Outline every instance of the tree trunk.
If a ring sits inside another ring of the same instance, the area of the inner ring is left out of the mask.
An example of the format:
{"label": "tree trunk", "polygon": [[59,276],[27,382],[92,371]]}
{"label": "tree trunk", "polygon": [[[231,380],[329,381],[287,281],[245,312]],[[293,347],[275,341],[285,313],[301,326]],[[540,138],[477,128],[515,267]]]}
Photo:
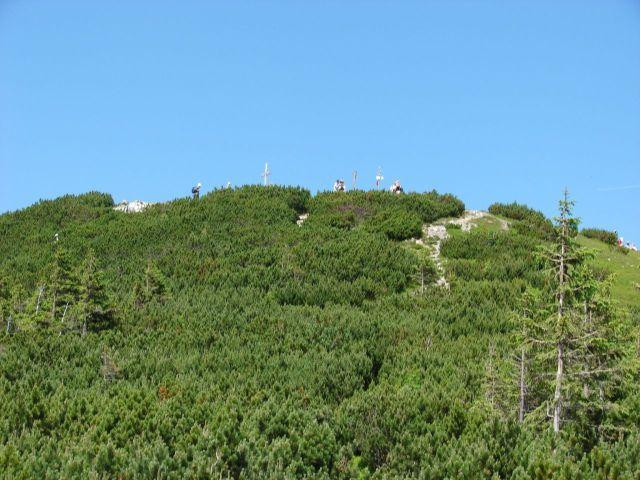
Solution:
{"label": "tree trunk", "polygon": [[561,341],[557,346],[557,368],[555,384],[555,390],[553,404],[554,408],[553,415],[553,425],[554,433],[558,433],[561,427],[562,405],[562,386],[564,371],[564,346]]}
{"label": "tree trunk", "polygon": [[86,335],[87,331],[87,315],[85,314],[83,323],[82,336],[83,337]]}
{"label": "tree trunk", "polygon": [[[590,394],[590,390],[588,382],[589,375],[588,372],[588,360],[589,348],[587,351],[586,358],[583,367],[583,396],[585,400],[589,398]],[[590,319],[590,314],[586,299],[583,303],[583,311],[584,317],[583,321],[585,330],[589,329]]]}
{"label": "tree trunk", "polygon": [[[561,336],[557,344],[557,367],[555,383],[555,389],[553,401],[553,427],[554,433],[558,433],[561,427],[562,413],[562,387],[564,372],[564,344]],[[563,321],[565,294],[564,287],[566,270],[565,261],[567,253],[567,245],[566,240],[569,234],[567,220],[563,219],[562,225],[561,246],[561,254],[559,259],[558,282],[558,308],[557,315],[559,325]]]}
{"label": "tree trunk", "polygon": [[525,371],[526,373],[525,364],[525,349],[526,348],[522,347],[520,361],[520,376],[519,383],[520,387],[519,402],[519,409],[518,418],[520,423],[524,422],[525,402],[525,395],[526,391],[525,386]]}
{"label": "tree trunk", "polygon": [[36,317],[38,315],[39,311],[41,297],[43,293],[44,290],[44,286],[43,286],[39,288],[39,293],[38,297],[37,302],[35,313]]}
{"label": "tree trunk", "polygon": [[51,322],[55,321],[56,307],[56,303],[57,299],[56,296],[56,292],[54,288],[52,300],[51,320]]}
{"label": "tree trunk", "polygon": [[61,323],[65,324],[64,323],[66,314],[68,308],[69,302],[67,302],[65,306],[65,307],[62,318]]}

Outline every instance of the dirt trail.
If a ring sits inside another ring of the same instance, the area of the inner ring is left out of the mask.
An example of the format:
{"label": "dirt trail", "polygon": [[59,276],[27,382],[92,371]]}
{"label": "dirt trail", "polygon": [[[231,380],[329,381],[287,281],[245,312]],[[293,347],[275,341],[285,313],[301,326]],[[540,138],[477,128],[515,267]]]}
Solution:
{"label": "dirt trail", "polygon": [[[423,228],[423,236],[435,242],[431,247],[431,256],[439,273],[439,277],[435,284],[449,289],[450,285],[445,278],[445,272],[442,259],[440,253],[442,241],[447,239],[449,236],[446,229],[446,225],[459,225],[462,231],[468,232],[477,225],[474,222],[489,215],[487,212],[475,210],[468,210],[463,213],[463,216],[459,218],[442,220],[437,222],[432,225],[425,225]],[[507,230],[509,226],[507,221],[494,217],[500,224],[501,230]],[[427,247],[423,240],[419,239],[417,243]]]}
{"label": "dirt trail", "polygon": [[[422,228],[428,239],[429,238],[435,239],[430,255],[434,262],[439,275],[436,285],[441,286],[448,289],[450,286],[445,277],[445,273],[440,253],[441,242],[449,237],[445,226],[441,225],[429,225]],[[425,244],[420,239],[420,243]]]}
{"label": "dirt trail", "polygon": [[[450,285],[445,276],[445,272],[443,262],[441,256],[441,243],[449,237],[446,229],[446,225],[459,225],[462,231],[468,232],[477,225],[474,222],[489,215],[487,212],[476,210],[466,210],[461,217],[457,218],[440,220],[431,225],[423,225],[423,237],[414,241],[420,245],[431,250],[430,256],[433,260],[439,275],[435,285],[449,289]],[[499,222],[501,230],[508,230],[509,226],[508,222],[497,217],[493,217]],[[299,227],[308,219],[308,212],[299,216],[296,222]],[[426,244],[423,238],[430,239],[431,241]]]}

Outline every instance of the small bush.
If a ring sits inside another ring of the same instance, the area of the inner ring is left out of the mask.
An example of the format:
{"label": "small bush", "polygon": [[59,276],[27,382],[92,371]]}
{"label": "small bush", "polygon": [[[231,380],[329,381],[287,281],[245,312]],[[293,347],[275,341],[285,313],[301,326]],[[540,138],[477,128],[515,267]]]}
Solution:
{"label": "small bush", "polygon": [[373,221],[369,223],[368,227],[370,230],[379,232],[385,234],[389,239],[399,241],[411,238],[420,237],[422,233],[422,223],[421,219],[416,213],[405,210],[401,208],[389,208],[381,211],[373,217]]}
{"label": "small bush", "polygon": [[612,247],[618,252],[624,255],[628,255],[629,251],[629,249],[623,246],[618,246],[616,245]]}

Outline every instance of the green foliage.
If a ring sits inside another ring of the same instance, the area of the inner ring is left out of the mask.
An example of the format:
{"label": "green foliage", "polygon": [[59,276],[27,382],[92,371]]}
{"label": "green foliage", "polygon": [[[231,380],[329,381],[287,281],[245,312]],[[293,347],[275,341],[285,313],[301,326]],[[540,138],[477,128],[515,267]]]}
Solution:
{"label": "green foliage", "polygon": [[595,257],[590,263],[594,269],[603,272],[600,277],[605,278],[610,277],[612,284],[612,289],[617,301],[629,306],[640,305],[640,290],[634,285],[640,285],[640,253],[631,251],[625,248],[613,247],[604,244],[598,240],[589,239],[583,236],[579,236],[575,239],[582,245],[597,253]]}
{"label": "green foliage", "polygon": [[133,290],[134,302],[137,307],[141,307],[154,300],[161,303],[165,301],[167,293],[167,281],[164,275],[157,266],[149,259],[144,274],[144,278],[140,281],[135,283]]}
{"label": "green foliage", "polygon": [[616,232],[595,228],[585,228],[587,229],[582,229],[580,233],[584,236],[588,238],[597,239],[609,245],[615,246],[617,244],[618,236]]}
{"label": "green foliage", "polygon": [[71,256],[67,250],[56,242],[54,248],[54,258],[49,281],[50,288],[51,306],[50,322],[53,323],[59,322],[64,323],[68,307],[76,302],[78,295],[78,280],[72,264]]}
{"label": "green foliage", "polygon": [[472,231],[468,234],[452,236],[442,244],[441,250],[443,255],[449,259],[447,265],[453,279],[474,280],[490,279],[504,281],[516,281],[524,278],[533,284],[539,284],[541,276],[535,268],[539,263],[533,254],[538,243],[534,238],[510,232],[496,232]]}
{"label": "green foliage", "polygon": [[383,209],[377,213],[371,218],[371,222],[367,226],[373,231],[380,232],[390,239],[399,241],[411,238],[419,238],[422,233],[422,220],[418,214],[400,207]]}
{"label": "green foliage", "polygon": [[420,194],[412,193],[397,195],[389,192],[373,191],[356,191],[346,192],[323,192],[314,197],[309,205],[310,217],[309,223],[326,225],[331,227],[347,229],[362,226],[370,231],[382,233],[392,240],[402,240],[415,237],[420,237],[423,223],[430,223],[440,218],[458,216],[464,211],[464,203],[450,195],[440,195],[434,191]]}
{"label": "green foliage", "polygon": [[[588,425],[578,422],[559,439],[541,432],[533,424],[515,422],[514,396],[498,384],[508,366],[496,361],[513,354],[511,340],[521,327],[513,318],[523,291],[547,286],[534,253],[541,239],[516,232],[457,232],[442,244],[442,257],[451,290],[432,286],[436,274],[426,247],[398,240],[421,235],[422,223],[460,214],[465,206],[452,196],[432,193],[393,195],[384,192],[310,193],[298,188],[252,186],[209,193],[195,202],[185,198],[153,206],[138,215],[112,211],[110,196],[94,194],[50,201],[0,217],[0,306],[4,320],[11,311],[16,325],[0,335],[0,478],[313,478],[633,478],[639,468],[638,429],[640,398],[634,374],[611,390],[620,408],[609,411],[605,425],[620,436],[591,435]],[[40,316],[50,317],[54,291],[73,299],[62,328],[59,298],[54,329],[43,325]],[[630,334],[619,342],[625,349],[635,348],[635,337]],[[311,213],[302,226],[295,225],[299,214]],[[79,336],[85,317],[88,334]],[[638,321],[630,317],[626,329]]]}
{"label": "green foliage", "polygon": [[[520,360],[527,363],[520,369],[527,374],[520,377],[520,383],[526,390],[521,389],[521,401],[527,405],[528,419],[545,422],[552,417],[554,432],[558,432],[567,425],[576,433],[590,440],[617,430],[607,417],[610,410],[614,410],[625,368],[620,360],[624,355],[624,339],[621,320],[611,305],[609,283],[598,278],[586,261],[594,254],[578,244],[571,234],[578,222],[572,216],[573,204],[566,193],[560,204],[560,215],[556,220],[556,241],[540,249],[547,279],[541,291],[528,291],[523,298],[522,313],[518,320],[521,325],[516,348],[520,350]],[[637,370],[637,365],[633,362],[625,367],[632,376]]]}
{"label": "green foliage", "polygon": [[90,250],[82,265],[80,277],[79,300],[79,312],[82,325],[82,334],[85,336],[88,330],[95,330],[109,328],[112,322],[112,313],[104,286],[101,272],[98,268],[97,261],[94,252]]}
{"label": "green foliage", "polygon": [[491,214],[502,216],[514,220],[511,227],[519,233],[532,236],[544,240],[552,240],[554,237],[554,231],[553,224],[540,212],[515,202],[510,204],[498,203],[491,204],[488,210]]}

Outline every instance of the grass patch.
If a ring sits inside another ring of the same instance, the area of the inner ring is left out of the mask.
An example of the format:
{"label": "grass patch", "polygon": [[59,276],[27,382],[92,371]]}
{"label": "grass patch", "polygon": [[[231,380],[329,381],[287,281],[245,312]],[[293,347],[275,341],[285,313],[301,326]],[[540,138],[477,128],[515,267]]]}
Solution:
{"label": "grass patch", "polygon": [[587,238],[581,235],[577,237],[579,243],[584,246],[596,250],[597,254],[593,261],[596,266],[606,269],[615,275],[612,292],[613,297],[626,306],[636,306],[640,307],[640,290],[634,285],[640,285],[640,253],[636,252],[630,251],[626,255],[618,251],[613,247],[606,244],[599,240]]}

